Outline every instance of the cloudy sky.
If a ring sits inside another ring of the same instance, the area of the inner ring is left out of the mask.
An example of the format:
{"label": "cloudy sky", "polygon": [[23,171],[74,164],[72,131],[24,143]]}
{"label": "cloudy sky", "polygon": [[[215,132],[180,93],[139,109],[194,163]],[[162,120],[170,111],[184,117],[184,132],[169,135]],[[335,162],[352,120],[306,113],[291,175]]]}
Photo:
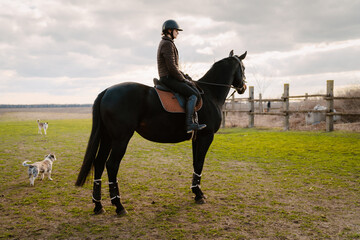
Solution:
{"label": "cloudy sky", "polygon": [[244,61],[248,86],[255,86],[255,94],[261,93],[266,97],[273,98],[281,96],[284,83],[290,83],[290,94],[325,93],[326,80],[331,79],[335,80],[335,89],[360,86],[360,0],[305,0],[301,1],[281,0],[268,1],[264,0],[181,0],[176,1],[164,0],[88,0],[0,0],[0,104],[78,103],[91,103],[100,91],[114,84],[131,81],[152,85],[152,78],[157,76],[156,55],[157,47],[160,40],[161,24],[168,19],[175,19],[183,29],[176,42],[180,55],[181,68],[195,79],[200,78],[211,66],[214,62],[226,57],[233,48],[236,55],[248,51],[247,57]]}

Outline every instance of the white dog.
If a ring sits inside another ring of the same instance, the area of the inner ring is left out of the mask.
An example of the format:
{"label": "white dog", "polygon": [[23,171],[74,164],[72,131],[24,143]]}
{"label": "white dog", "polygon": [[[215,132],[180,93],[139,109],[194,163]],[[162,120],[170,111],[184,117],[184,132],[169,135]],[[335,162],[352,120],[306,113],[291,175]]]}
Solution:
{"label": "white dog", "polygon": [[42,134],[42,129],[44,130],[44,134],[46,135],[46,131],[48,127],[48,123],[46,122],[44,123],[40,122],[39,118],[37,121],[39,130],[38,129],[38,133]]}
{"label": "white dog", "polygon": [[30,164],[28,164],[26,163],[31,161],[25,161],[21,164],[24,166],[30,167],[28,169],[28,171],[30,183],[31,186],[34,186],[34,182],[36,178],[40,173],[41,175],[41,180],[45,179],[44,178],[44,174],[47,174],[50,181],[51,179],[52,181],[51,174],[53,161],[57,160],[56,159],[55,155],[51,153],[47,155],[46,155],[44,160],[39,162],[37,162]]}

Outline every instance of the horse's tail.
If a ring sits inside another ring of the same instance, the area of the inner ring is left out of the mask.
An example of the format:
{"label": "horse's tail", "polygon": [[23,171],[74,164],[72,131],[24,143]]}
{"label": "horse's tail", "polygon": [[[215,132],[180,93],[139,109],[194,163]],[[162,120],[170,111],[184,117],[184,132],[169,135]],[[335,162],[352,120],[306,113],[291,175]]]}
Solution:
{"label": "horse's tail", "polygon": [[93,107],[92,128],[85,155],[84,158],[82,166],[78,175],[77,182],[76,180],[75,186],[83,186],[90,172],[96,157],[97,152],[99,147],[101,136],[101,126],[102,124],[100,114],[100,105],[102,98],[107,90],[104,90],[104,91],[100,93],[94,102]]}

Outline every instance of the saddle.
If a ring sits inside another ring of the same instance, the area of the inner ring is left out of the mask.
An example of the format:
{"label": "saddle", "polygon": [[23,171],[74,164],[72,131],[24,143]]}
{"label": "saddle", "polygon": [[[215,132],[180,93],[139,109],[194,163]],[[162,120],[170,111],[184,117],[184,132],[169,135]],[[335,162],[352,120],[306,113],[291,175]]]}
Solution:
{"label": "saddle", "polygon": [[[186,103],[186,98],[178,93],[176,93],[171,90],[161,83],[158,79],[154,78],[153,80],[154,84],[154,88],[156,91],[159,97],[161,103],[163,107],[167,112],[176,113],[185,113]],[[202,105],[203,102],[201,98],[200,99],[199,98],[195,107],[195,112],[199,111],[201,109]]]}

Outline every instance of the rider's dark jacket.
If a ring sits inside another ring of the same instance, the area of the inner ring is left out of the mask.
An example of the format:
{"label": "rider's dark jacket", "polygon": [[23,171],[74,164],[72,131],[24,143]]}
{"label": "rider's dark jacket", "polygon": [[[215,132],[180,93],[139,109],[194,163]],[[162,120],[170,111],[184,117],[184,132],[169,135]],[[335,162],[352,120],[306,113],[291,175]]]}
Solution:
{"label": "rider's dark jacket", "polygon": [[179,69],[179,60],[178,51],[172,39],[166,36],[163,36],[158,48],[157,57],[157,61],[158,71],[160,78],[169,76],[181,82],[184,82],[184,77],[182,73]]}

